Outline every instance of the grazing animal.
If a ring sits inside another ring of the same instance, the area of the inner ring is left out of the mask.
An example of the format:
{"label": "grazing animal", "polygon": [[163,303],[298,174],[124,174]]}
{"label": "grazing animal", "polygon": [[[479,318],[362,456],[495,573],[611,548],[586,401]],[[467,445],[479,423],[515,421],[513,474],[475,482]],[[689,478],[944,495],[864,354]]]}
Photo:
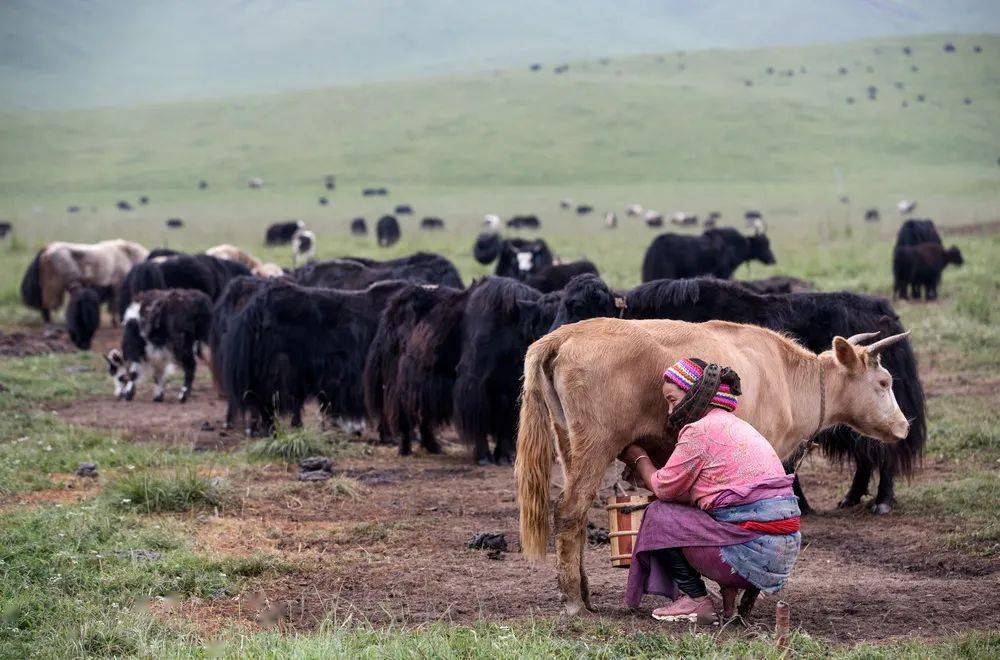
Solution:
{"label": "grazing animal", "polygon": [[[719,320],[758,325],[788,334],[813,351],[820,352],[838,335],[849,336],[877,327],[886,335],[905,332],[891,304],[885,299],[846,292],[828,293],[795,293],[784,295],[758,295],[735,282],[700,278],[688,280],[660,280],[643,284],[628,292],[624,317],[640,319],[672,319],[696,322]],[[912,424],[907,438],[893,447],[862,437],[843,426],[816,437],[825,454],[839,460],[850,458],[856,463],[856,471],[850,489],[838,506],[855,506],[866,493],[874,470],[879,472],[878,490],[871,507],[875,514],[889,513],[894,500],[894,481],[897,474],[910,474],[919,460],[926,438],[926,419],[923,390],[918,376],[916,359],[909,342],[903,341],[884,351],[881,356],[883,364],[895,374],[893,389],[903,411]],[[796,481],[801,509],[809,511],[808,504]]]}
{"label": "grazing animal", "polygon": [[228,244],[222,244],[205,250],[206,255],[220,259],[238,263],[245,267],[254,275],[261,277],[281,277],[284,273],[283,269],[276,264],[262,262],[252,255],[235,246]]}
{"label": "grazing animal", "polygon": [[573,262],[556,264],[540,270],[528,276],[524,280],[525,284],[543,293],[547,293],[560,290],[567,286],[574,277],[587,273],[599,276],[599,272],[596,266],[589,260],[582,260]]}
{"label": "grazing animal", "polygon": [[362,383],[365,359],[370,344],[376,332],[380,315],[389,299],[408,284],[400,281],[381,282],[359,291],[304,287],[290,283],[277,281],[255,294],[240,313],[231,319],[224,343],[221,364],[232,407],[239,412],[249,412],[255,424],[247,433],[271,434],[278,415],[292,415],[291,426],[300,426],[303,405],[310,399],[317,400],[323,413],[331,419],[361,420],[365,414]]}
{"label": "grazing animal", "polygon": [[319,205],[323,206],[327,206],[329,202],[328,198],[324,196],[322,196],[318,198]]}
{"label": "grazing animal", "polygon": [[664,218],[662,213],[654,210],[646,210],[644,214],[644,219],[647,226],[652,227],[662,227],[664,223]]}
{"label": "grazing animal", "polygon": [[573,203],[572,199],[568,198],[563,198],[565,199],[560,200],[560,208],[565,209],[570,209],[573,207]]}
{"label": "grazing animal", "polygon": [[[904,199],[897,203],[897,212],[902,216],[908,215],[914,211],[917,206],[917,202]],[[924,99],[918,96],[918,97],[918,101],[922,101]]]}
{"label": "grazing animal", "polygon": [[121,200],[116,203],[117,208],[122,211],[131,211],[133,207],[132,208],[131,204],[124,200]]}
{"label": "grazing animal", "polygon": [[606,227],[610,229],[616,229],[618,221],[617,216],[614,212],[607,212],[604,217],[604,222]]}
{"label": "grazing animal", "polygon": [[401,233],[399,224],[396,218],[390,215],[386,215],[377,220],[376,229],[377,244],[381,247],[388,247],[396,243],[400,239]]}
{"label": "grazing animal", "polygon": [[80,212],[80,207],[75,205],[72,205],[67,207],[67,213],[73,214],[76,213]]}
{"label": "grazing animal", "polygon": [[765,264],[774,264],[775,260],[767,237],[763,232],[745,237],[733,228],[708,229],[700,236],[688,236],[666,233],[655,238],[646,252],[642,267],[643,282],[666,278],[670,279],[710,275],[727,280],[739,266],[748,261],[755,259]]}
{"label": "grazing animal", "polygon": [[204,292],[190,289],[147,290],[138,294],[128,308],[123,318],[124,328],[121,349],[111,351],[105,356],[115,387],[115,394],[119,399],[132,400],[137,385],[150,371],[154,382],[154,402],[164,401],[164,380],[176,364],[184,371],[184,381],[178,399],[183,404],[189,397],[197,366],[196,358],[201,358],[201,345],[208,340],[211,323],[212,302]]}
{"label": "grazing animal", "polygon": [[460,289],[430,285],[408,285],[395,294],[387,303],[380,318],[377,331],[369,348],[364,371],[364,387],[365,405],[369,422],[378,429],[380,439],[384,444],[397,439],[400,455],[411,455],[415,429],[419,427],[421,443],[429,453],[441,453],[441,448],[435,436],[435,425],[430,418],[419,413],[412,415],[402,399],[403,381],[401,373],[401,360],[416,326],[441,303],[459,295]]}
{"label": "grazing animal", "polygon": [[20,290],[23,303],[27,306],[39,310],[46,324],[51,321],[51,312],[58,310],[62,305],[65,292],[75,286],[108,288],[112,291],[111,298],[117,297],[118,290],[132,267],[147,258],[148,250],[139,244],[118,239],[92,244],[53,242],[38,252],[23,276]]}
{"label": "grazing animal", "polygon": [[761,212],[757,210],[749,210],[744,213],[744,219],[747,226],[752,228],[756,226],[759,222],[763,221],[763,216]]}
{"label": "grazing animal", "polygon": [[908,299],[907,288],[914,299],[919,300],[923,288],[924,298],[929,301],[937,299],[942,272],[948,264],[961,265],[965,262],[957,245],[946,249],[940,243],[929,242],[916,245],[898,245],[893,252],[894,297]]}
{"label": "grazing animal", "polygon": [[292,220],[284,222],[276,223],[269,226],[266,231],[265,242],[265,246],[277,246],[290,244],[296,232],[305,228],[305,223],[300,220]]}
{"label": "grazing animal", "polygon": [[363,189],[362,195],[367,197],[372,196],[388,196],[388,189],[383,187],[381,188],[367,188]]}
{"label": "grazing animal", "polygon": [[934,223],[931,219],[909,219],[903,223],[897,233],[896,247],[905,246],[914,246],[926,243],[931,243],[942,244],[942,241]]}
{"label": "grazing animal", "polygon": [[949,42],[946,42],[943,47],[943,51],[947,53],[954,53],[956,50],[955,45]]}
{"label": "grazing animal", "polygon": [[210,368],[217,392],[226,397],[228,402],[225,426],[228,429],[233,428],[240,411],[233,404],[232,390],[223,378],[226,372],[223,362],[224,353],[223,348],[232,319],[243,310],[254,295],[274,281],[254,276],[237,276],[229,281],[213,308],[208,343],[210,351]]}
{"label": "grazing animal", "polygon": [[631,204],[626,207],[626,214],[630,217],[635,217],[642,216],[644,212],[643,207],[639,204]]}
{"label": "grazing animal", "polygon": [[611,314],[614,310],[614,296],[603,282],[594,275],[583,275],[574,279],[563,291],[543,294],[525,285],[507,278],[488,277],[472,285],[462,320],[462,348],[454,391],[454,424],[460,438],[474,447],[474,460],[483,465],[491,460],[487,438],[494,438],[493,463],[507,463],[513,458],[522,367],[525,353],[532,342],[546,333],[556,323],[573,323],[582,319]]}
{"label": "grazing animal", "polygon": [[361,217],[357,217],[352,220],[350,224],[350,234],[359,236],[362,235],[367,235],[367,226],[365,218]]}
{"label": "grazing animal", "polygon": [[295,266],[312,261],[315,257],[315,234],[309,230],[299,230],[294,236],[292,241],[293,251],[293,259]]}
{"label": "grazing animal", "polygon": [[123,316],[135,297],[142,291],[168,289],[194,289],[204,292],[213,302],[221,294],[229,280],[240,275],[251,275],[250,270],[241,263],[204,254],[187,255],[182,253],[141,262],[132,267],[122,282],[117,299],[119,313]]}
{"label": "grazing animal", "polygon": [[77,286],[71,289],[66,311],[66,319],[67,329],[71,342],[82,350],[89,350],[91,346],[93,337],[100,325],[100,304],[106,301],[107,297],[101,295],[109,289],[101,290],[91,287]]}
{"label": "grazing animal", "polygon": [[494,214],[488,214],[484,216],[483,225],[489,229],[494,230],[499,229],[501,220],[500,217]]}
{"label": "grazing animal", "polygon": [[866,210],[864,218],[866,222],[878,222],[881,218],[879,210],[876,208],[870,208]]}
{"label": "grazing animal", "polygon": [[204,190],[208,188],[208,182],[204,180],[200,180],[198,184],[198,189],[200,190]]}
{"label": "grazing animal", "polygon": [[671,223],[678,226],[693,226],[698,224],[698,216],[682,212],[676,212],[671,217]]}
{"label": "grazing animal", "polygon": [[464,286],[457,269],[447,258],[431,253],[420,252],[400,258],[386,261],[378,261],[357,257],[352,257],[314,262],[296,270],[290,275],[299,285],[306,286],[351,290],[364,289],[377,282],[389,280],[400,280],[413,283],[434,284],[460,288]]}
{"label": "grazing animal", "polygon": [[262,189],[264,185],[263,179],[254,177],[248,180],[248,187],[251,189]]}
{"label": "grazing animal", "polygon": [[411,206],[408,204],[399,204],[395,206],[394,211],[397,215],[412,215],[413,211]]}
{"label": "grazing animal", "polygon": [[5,238],[12,233],[13,227],[12,223],[7,221],[0,221],[0,240]]}
{"label": "grazing animal", "polygon": [[533,215],[515,215],[506,222],[506,227],[515,228],[539,229],[541,223],[537,216]]}
{"label": "grazing animal", "polygon": [[593,206],[586,204],[581,204],[576,207],[576,213],[579,215],[585,215],[591,213],[593,210]]}
{"label": "grazing animal", "polygon": [[561,458],[565,486],[555,512],[558,582],[566,613],[574,616],[591,604],[583,562],[587,515],[607,467],[626,446],[636,441],[650,451],[655,464],[662,465],[666,457],[663,448],[676,440],[677,429],[670,429],[660,390],[663,367],[687,355],[734,368],[743,383],[743,401],[736,413],[769,439],[780,457],[788,457],[807,436],[842,423],[890,443],[906,436],[909,425],[892,394],[892,375],[879,364],[878,353],[906,336],[889,337],[865,348],[854,344],[863,337],[835,338],[830,349],[818,356],[781,334],[759,327],[718,321],[696,324],[673,321],[631,321],[615,319],[596,319],[558,328],[530,346],[524,365],[524,383],[515,466],[523,553],[531,560],[545,556],[550,525],[550,474],[557,455]]}
{"label": "grazing animal", "polygon": [[148,196],[140,196],[139,201],[140,205],[148,205],[149,201],[149,200]]}
{"label": "grazing animal", "polygon": [[540,70],[541,70],[542,66],[541,64],[537,63],[532,63],[529,68],[532,72],[536,72]]}
{"label": "grazing animal", "polygon": [[326,189],[331,191],[335,189],[335,179],[334,175],[326,175],[324,178],[324,185]]}
{"label": "grazing animal", "polygon": [[441,218],[433,217],[426,217],[421,220],[420,228],[424,230],[443,230],[445,226],[444,222]]}
{"label": "grazing animal", "polygon": [[485,265],[497,261],[495,274],[499,276],[520,279],[553,265],[554,258],[546,242],[542,239],[527,240],[518,238],[503,239],[497,233],[485,233],[479,235],[474,246],[473,254],[478,262]]}
{"label": "grazing animal", "polygon": [[166,220],[166,227],[172,229],[179,229],[184,227],[184,221],[180,218],[170,218]]}
{"label": "grazing animal", "polygon": [[702,226],[706,229],[715,228],[721,218],[721,212],[714,211],[709,213],[704,222]]}

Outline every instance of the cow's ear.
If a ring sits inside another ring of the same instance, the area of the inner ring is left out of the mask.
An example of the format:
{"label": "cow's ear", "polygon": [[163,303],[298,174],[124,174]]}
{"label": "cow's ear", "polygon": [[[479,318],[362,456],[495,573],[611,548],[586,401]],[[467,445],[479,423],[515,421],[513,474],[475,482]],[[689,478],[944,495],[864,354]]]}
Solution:
{"label": "cow's ear", "polygon": [[849,371],[856,371],[863,367],[862,362],[854,346],[850,344],[848,340],[840,336],[836,336],[833,341],[833,351],[838,363],[844,367]]}

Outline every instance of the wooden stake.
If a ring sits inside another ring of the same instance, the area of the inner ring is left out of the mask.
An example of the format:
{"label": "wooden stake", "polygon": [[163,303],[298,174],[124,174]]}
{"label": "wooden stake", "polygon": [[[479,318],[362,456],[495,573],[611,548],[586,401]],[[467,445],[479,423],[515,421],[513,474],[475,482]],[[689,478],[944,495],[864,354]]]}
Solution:
{"label": "wooden stake", "polygon": [[775,632],[778,648],[784,650],[788,648],[790,621],[790,609],[788,604],[783,601],[779,600],[776,605],[775,618]]}

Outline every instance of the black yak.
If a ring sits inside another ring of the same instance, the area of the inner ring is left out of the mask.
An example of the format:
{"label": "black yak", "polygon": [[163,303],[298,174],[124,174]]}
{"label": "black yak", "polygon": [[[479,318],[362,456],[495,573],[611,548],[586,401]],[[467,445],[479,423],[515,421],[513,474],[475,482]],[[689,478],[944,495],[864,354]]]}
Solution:
{"label": "black yak", "polygon": [[908,289],[913,299],[919,300],[923,289],[924,298],[929,301],[937,299],[942,272],[949,263],[960,267],[964,262],[961,252],[957,246],[945,248],[940,243],[928,242],[916,245],[898,245],[893,252],[894,297],[908,299]]}
{"label": "black yak", "polygon": [[670,279],[709,275],[727,280],[742,263],[755,259],[765,264],[774,264],[775,260],[767,236],[761,232],[747,237],[732,228],[708,229],[700,236],[687,236],[668,233],[659,235],[647,249],[642,266],[642,278],[644,282],[666,278]]}
{"label": "black yak", "polygon": [[506,226],[512,228],[516,228],[539,229],[541,225],[540,221],[536,215],[514,215],[506,222]]}
{"label": "black yak", "polygon": [[483,233],[477,237],[473,252],[474,258],[480,263],[485,265],[497,261],[495,274],[499,276],[520,279],[553,265],[554,260],[551,250],[543,239],[528,240],[519,238],[503,239],[496,233]]}
{"label": "black yak", "polygon": [[208,339],[211,322],[212,307],[211,300],[204,292],[189,289],[143,291],[136,296],[123,317],[124,328],[120,350],[113,350],[105,356],[109,366],[109,373],[114,382],[116,396],[129,400],[133,398],[137,384],[151,370],[154,383],[154,401],[159,402],[164,399],[164,379],[174,365],[180,366],[184,373],[184,382],[178,397],[180,402],[186,402],[190,394],[197,366],[196,358],[201,356],[201,346]]}
{"label": "black yak", "polygon": [[931,219],[908,219],[900,227],[897,233],[897,237],[895,247],[920,245],[926,243],[930,243],[943,244],[936,227]]}
{"label": "black yak", "polygon": [[[625,318],[673,319],[694,322],[721,320],[758,325],[790,334],[812,351],[828,350],[834,335],[848,336],[881,329],[884,337],[905,331],[890,303],[882,298],[844,292],[758,295],[736,283],[707,278],[685,280],[659,280],[640,285],[627,294]],[[873,471],[877,466],[880,480],[871,511],[880,514],[889,513],[894,500],[894,479],[897,474],[910,474],[920,458],[926,439],[926,421],[923,389],[918,376],[916,359],[908,340],[896,344],[881,354],[882,363],[894,377],[893,390],[902,411],[911,422],[908,437],[893,446],[863,437],[844,426],[822,433],[816,438],[825,452],[834,458],[855,460],[856,471],[851,487],[838,506],[855,506],[867,492]],[[804,509],[809,507],[801,495]]]}
{"label": "black yak", "polygon": [[300,426],[302,409],[307,400],[315,398],[328,418],[356,421],[364,418],[363,373],[368,348],[376,332],[380,315],[389,298],[408,284],[400,281],[380,282],[358,292],[306,287],[278,280],[253,296],[242,312],[231,319],[223,345],[222,370],[233,408],[244,413],[249,412],[256,426],[247,431],[271,434],[278,415],[292,415],[292,426]]}
{"label": "black yak", "polygon": [[173,254],[169,256],[150,258],[133,266],[122,282],[117,301],[119,314],[123,315],[135,296],[141,291],[167,289],[195,289],[206,293],[212,302],[217,299],[230,279],[242,275],[250,275],[249,269],[240,263],[203,254],[188,255],[184,254]]}
{"label": "black yak", "polygon": [[65,315],[68,334],[71,341],[74,345],[83,350],[88,350],[91,346],[93,337],[100,325],[100,303],[109,301],[112,297],[112,291],[110,287],[97,288],[80,286],[71,289]]}
{"label": "black yak", "polygon": [[877,222],[881,219],[879,210],[876,208],[868,208],[865,213],[864,220],[868,222]]}
{"label": "black yak", "polygon": [[447,258],[431,253],[419,252],[397,259],[380,261],[359,257],[353,257],[313,262],[292,272],[291,277],[302,286],[324,287],[351,290],[363,289],[376,282],[388,280],[403,280],[415,283],[436,284],[460,288],[464,287],[457,269]]}
{"label": "black yak", "polygon": [[401,234],[399,223],[395,217],[390,215],[386,215],[377,220],[376,229],[377,244],[381,247],[388,247],[399,241]]}
{"label": "black yak", "polygon": [[472,285],[462,318],[462,347],[454,390],[454,421],[461,440],[473,445],[475,460],[482,465],[490,461],[488,437],[492,436],[495,443],[492,460],[500,464],[513,461],[523,365],[528,346],[546,333],[556,324],[570,323],[596,316],[607,316],[615,313],[614,295],[598,277],[589,274],[576,277],[563,291],[543,294],[519,282],[504,277],[487,277]]}
{"label": "black yak", "polygon": [[600,276],[596,266],[590,260],[581,260],[573,262],[553,265],[537,271],[523,279],[526,284],[544,293],[561,290],[577,275],[588,273]]}
{"label": "black yak", "polygon": [[408,204],[399,204],[395,206],[394,211],[397,215],[412,215],[413,211],[411,206]]}
{"label": "black yak", "polygon": [[269,226],[266,231],[265,242],[265,246],[277,246],[290,244],[295,234],[299,231],[305,228],[305,223],[300,220],[291,220],[285,222],[275,223]]}
{"label": "black yak", "polygon": [[445,228],[444,222],[441,218],[435,217],[425,217],[421,220],[420,227],[423,230],[441,230]]}
{"label": "black yak", "polygon": [[168,218],[165,223],[167,228],[172,229],[179,229],[184,227],[184,221],[180,218]]}
{"label": "black yak", "polygon": [[457,296],[462,291],[450,287],[419,285],[407,285],[388,301],[380,317],[377,331],[369,348],[364,370],[364,396],[368,419],[377,429],[381,441],[398,440],[400,455],[411,454],[414,430],[419,426],[421,443],[429,453],[440,453],[441,449],[435,435],[435,428],[431,419],[418,414],[412,416],[403,403],[401,392],[403,382],[400,376],[400,361],[416,325],[441,303]]}
{"label": "black yak", "polygon": [[350,234],[360,236],[367,235],[367,226],[365,218],[361,217],[357,217],[352,220],[350,224]]}

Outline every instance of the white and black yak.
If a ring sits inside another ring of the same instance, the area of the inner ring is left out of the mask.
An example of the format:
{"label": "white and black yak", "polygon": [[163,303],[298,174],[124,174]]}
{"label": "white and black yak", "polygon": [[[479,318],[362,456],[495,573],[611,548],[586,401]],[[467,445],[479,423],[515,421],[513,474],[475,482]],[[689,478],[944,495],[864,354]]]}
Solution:
{"label": "white and black yak", "polygon": [[309,230],[299,230],[294,234],[292,242],[293,252],[293,261],[296,266],[310,262],[315,259],[316,245],[316,238],[314,233]]}
{"label": "white and black yak", "polygon": [[[521,381],[525,355],[529,345],[554,327],[597,316],[611,316],[616,312],[614,296],[599,278],[590,274],[577,277],[562,291],[543,294],[522,283],[503,277],[487,277],[472,285],[462,318],[462,347],[454,390],[454,424],[461,440],[473,446],[477,463],[511,463],[514,457]],[[490,436],[495,442],[491,458],[488,442]]]}
{"label": "white and black yak", "polygon": [[391,215],[384,215],[376,222],[376,232],[377,244],[381,247],[388,247],[393,245],[400,240],[401,232],[399,224],[396,218]]}
{"label": "white and black yak", "polygon": [[230,279],[251,274],[249,269],[241,263],[204,254],[187,255],[183,254],[168,254],[170,255],[152,257],[132,267],[122,283],[118,297],[118,307],[122,316],[138,292],[150,290],[175,289],[195,289],[206,293],[213,302],[219,297]]}
{"label": "white and black yak", "polygon": [[364,419],[363,372],[368,348],[376,332],[380,315],[389,298],[408,284],[401,281],[380,282],[360,291],[345,291],[301,286],[279,280],[255,294],[240,313],[231,319],[223,342],[221,367],[234,411],[249,413],[256,426],[248,429],[248,433],[272,433],[278,416],[291,415],[291,426],[301,426],[303,405],[309,400],[316,400],[324,414],[332,420],[355,422]]}
{"label": "white and black yak", "polygon": [[496,261],[495,274],[502,277],[521,279],[553,265],[554,257],[546,242],[542,238],[530,240],[518,238],[504,239],[497,233],[483,233],[478,236],[474,245],[473,256],[479,263],[486,265]]}
{"label": "white and black yak", "polygon": [[186,402],[190,394],[202,345],[208,340],[212,311],[211,301],[205,293],[190,289],[147,290],[138,294],[128,307],[123,318],[124,327],[121,348],[112,350],[105,356],[118,398],[132,400],[138,383],[150,374],[154,384],[154,401],[159,402],[164,400],[164,379],[177,365],[183,370],[184,382],[178,397],[180,402]]}
{"label": "white and black yak", "polygon": [[[905,331],[890,303],[882,298],[845,292],[757,295],[737,283],[708,278],[662,280],[645,283],[628,292],[624,317],[632,319],[672,319],[696,322],[719,320],[753,324],[790,334],[809,349],[818,352],[828,348],[834,336],[850,336],[880,328],[884,337]],[[918,376],[916,359],[909,341],[905,340],[892,346],[881,354],[883,365],[894,375],[893,391],[901,409],[911,423],[908,436],[895,445],[886,445],[873,439],[862,437],[845,426],[824,432],[815,438],[826,454],[839,460],[850,459],[857,465],[851,488],[838,506],[845,507],[857,505],[866,493],[874,470],[879,472],[878,490],[870,509],[877,514],[889,513],[894,501],[894,478],[900,474],[909,475],[919,462],[926,439],[926,419],[924,393]],[[796,481],[803,511],[809,509]]]}
{"label": "white and black yak", "polygon": [[378,328],[367,355],[364,373],[364,394],[368,420],[377,429],[381,441],[398,443],[400,455],[411,454],[415,430],[419,428],[421,445],[430,453],[440,453],[441,449],[435,435],[436,425],[430,417],[418,413],[413,415],[404,404],[402,394],[401,359],[411,341],[414,330],[438,305],[453,299],[461,294],[462,290],[444,286],[412,284],[403,288],[390,299],[380,317]]}
{"label": "white and black yak", "polygon": [[642,280],[646,282],[658,279],[673,279],[709,275],[727,280],[737,268],[745,262],[755,259],[765,264],[774,264],[776,260],[771,250],[769,241],[765,233],[756,233],[750,236],[744,236],[732,228],[707,229],[701,236],[690,236],[668,233],[657,236],[647,250],[642,265]]}
{"label": "white and black yak", "polygon": [[435,284],[460,288],[464,287],[457,268],[447,258],[431,253],[420,252],[384,262],[361,257],[350,257],[314,262],[292,272],[291,277],[302,286],[322,287],[352,290],[363,289],[377,282],[387,280],[404,280],[415,283]]}

